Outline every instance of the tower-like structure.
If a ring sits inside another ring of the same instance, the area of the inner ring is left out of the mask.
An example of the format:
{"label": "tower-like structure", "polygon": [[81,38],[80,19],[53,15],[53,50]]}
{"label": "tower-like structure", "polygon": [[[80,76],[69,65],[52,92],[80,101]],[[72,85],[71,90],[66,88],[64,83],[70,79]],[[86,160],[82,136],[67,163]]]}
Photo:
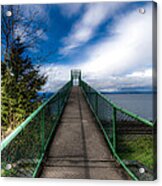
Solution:
{"label": "tower-like structure", "polygon": [[77,69],[73,69],[72,71],[71,69],[71,80],[72,86],[80,86],[81,84],[81,70]]}

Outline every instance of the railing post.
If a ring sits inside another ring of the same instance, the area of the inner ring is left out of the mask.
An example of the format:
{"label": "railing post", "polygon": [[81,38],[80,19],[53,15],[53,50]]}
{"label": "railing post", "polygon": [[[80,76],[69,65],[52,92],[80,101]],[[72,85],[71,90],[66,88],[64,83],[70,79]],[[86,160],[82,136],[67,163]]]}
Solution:
{"label": "railing post", "polygon": [[58,116],[60,113],[60,93],[58,91]]}
{"label": "railing post", "polygon": [[98,93],[96,91],[95,96],[95,110],[97,116],[98,114]]}
{"label": "railing post", "polygon": [[117,108],[113,107],[112,118],[112,131],[113,135],[112,133],[113,137],[113,147],[116,152],[116,109]]}
{"label": "railing post", "polygon": [[89,102],[90,100],[90,95],[91,97],[90,93],[91,95],[90,89],[91,91],[90,86],[87,86],[88,92],[87,97],[88,95]]}
{"label": "railing post", "polygon": [[45,137],[45,130],[44,132],[45,128],[45,122],[44,124],[45,120],[44,115],[44,110],[45,108],[42,109],[41,120],[41,136],[42,140],[41,138],[42,144],[42,153],[44,153]]}
{"label": "railing post", "polygon": [[80,77],[79,80],[79,86],[82,87],[82,82]]}
{"label": "railing post", "polygon": [[71,72],[71,86],[73,86],[73,80],[72,69]]}

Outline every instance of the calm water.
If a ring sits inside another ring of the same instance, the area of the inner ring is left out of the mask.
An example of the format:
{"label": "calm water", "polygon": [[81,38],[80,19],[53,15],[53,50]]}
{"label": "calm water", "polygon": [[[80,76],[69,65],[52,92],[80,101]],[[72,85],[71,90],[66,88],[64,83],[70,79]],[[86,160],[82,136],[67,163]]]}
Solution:
{"label": "calm water", "polygon": [[118,105],[134,113],[139,115],[140,116],[149,120],[152,120],[153,116],[152,108],[153,106],[153,98],[152,94],[104,94],[104,96],[108,98]]}

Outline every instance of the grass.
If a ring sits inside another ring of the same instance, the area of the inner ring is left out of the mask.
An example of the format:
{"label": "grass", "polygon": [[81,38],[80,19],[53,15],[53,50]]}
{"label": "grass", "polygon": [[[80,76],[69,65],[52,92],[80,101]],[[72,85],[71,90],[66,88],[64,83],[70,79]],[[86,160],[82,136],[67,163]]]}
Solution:
{"label": "grass", "polygon": [[137,161],[141,163],[150,169],[153,169],[154,160],[153,153],[153,139],[152,135],[125,135],[121,137],[120,138],[118,141],[119,144],[118,144],[120,148],[119,153],[118,153],[121,158],[127,160],[133,160]]}

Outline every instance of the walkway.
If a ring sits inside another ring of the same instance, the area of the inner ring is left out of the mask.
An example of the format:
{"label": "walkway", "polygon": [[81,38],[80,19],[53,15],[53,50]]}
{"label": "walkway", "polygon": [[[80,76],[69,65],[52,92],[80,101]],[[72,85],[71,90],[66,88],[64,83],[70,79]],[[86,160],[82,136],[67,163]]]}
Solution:
{"label": "walkway", "polygon": [[44,159],[43,171],[42,169],[41,177],[53,178],[80,179],[88,178],[95,179],[110,179],[114,180],[129,179],[121,167],[119,166],[111,155],[106,142],[99,128],[85,99],[79,87],[73,87],[68,101],[61,119],[60,123],[50,147],[49,150],[46,161]]}

